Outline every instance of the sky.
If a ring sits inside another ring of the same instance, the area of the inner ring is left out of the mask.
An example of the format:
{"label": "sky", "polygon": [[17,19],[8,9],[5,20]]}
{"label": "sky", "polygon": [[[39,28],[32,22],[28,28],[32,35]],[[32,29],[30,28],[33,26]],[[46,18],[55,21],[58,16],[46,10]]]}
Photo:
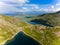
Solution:
{"label": "sky", "polygon": [[8,14],[12,13],[16,13],[23,12],[21,13],[30,12],[56,12],[60,10],[60,0],[0,0],[0,14],[10,13]]}

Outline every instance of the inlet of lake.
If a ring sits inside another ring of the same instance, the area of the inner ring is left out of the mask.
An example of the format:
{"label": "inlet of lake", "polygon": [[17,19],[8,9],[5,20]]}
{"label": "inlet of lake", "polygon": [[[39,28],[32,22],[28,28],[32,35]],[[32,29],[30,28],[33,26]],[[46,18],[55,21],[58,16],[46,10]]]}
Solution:
{"label": "inlet of lake", "polygon": [[4,45],[41,45],[41,44],[37,42],[37,41],[30,37],[26,35],[22,32],[20,32],[10,41],[6,42],[6,44]]}

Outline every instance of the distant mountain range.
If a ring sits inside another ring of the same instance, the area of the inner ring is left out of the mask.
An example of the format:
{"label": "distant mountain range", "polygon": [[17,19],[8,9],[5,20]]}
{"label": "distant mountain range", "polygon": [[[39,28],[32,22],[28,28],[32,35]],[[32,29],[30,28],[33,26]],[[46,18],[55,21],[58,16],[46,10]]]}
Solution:
{"label": "distant mountain range", "polygon": [[50,12],[40,11],[34,11],[30,12],[17,12],[5,13],[1,13],[4,15],[14,16],[21,15],[32,15],[36,16],[40,14],[40,15],[49,13],[53,13],[54,12]]}

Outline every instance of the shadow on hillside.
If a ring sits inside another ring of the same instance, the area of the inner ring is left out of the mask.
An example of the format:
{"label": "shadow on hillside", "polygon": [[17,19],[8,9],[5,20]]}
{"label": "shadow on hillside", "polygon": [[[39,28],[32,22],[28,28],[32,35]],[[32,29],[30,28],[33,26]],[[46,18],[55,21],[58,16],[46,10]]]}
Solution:
{"label": "shadow on hillside", "polygon": [[31,19],[30,24],[35,24],[33,25],[37,24],[41,24],[45,26],[48,26],[53,27],[53,25],[49,24],[47,24],[47,21],[41,20],[34,19],[36,20],[32,20]]}

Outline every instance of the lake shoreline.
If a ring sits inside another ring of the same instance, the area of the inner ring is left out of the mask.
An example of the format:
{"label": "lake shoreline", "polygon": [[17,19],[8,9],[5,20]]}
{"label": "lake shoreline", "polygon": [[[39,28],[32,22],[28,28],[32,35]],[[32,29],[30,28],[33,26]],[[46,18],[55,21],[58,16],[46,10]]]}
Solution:
{"label": "lake shoreline", "polygon": [[18,31],[15,35],[10,38],[9,38],[2,43],[4,45],[6,43],[8,42],[6,41],[9,41],[13,39],[19,32],[20,32],[22,31]]}
{"label": "lake shoreline", "polygon": [[[4,44],[7,44],[12,41],[16,39],[13,39],[18,35],[20,34],[18,33],[22,33],[23,35],[29,37],[25,39],[27,39],[30,38],[36,42],[36,43],[40,45],[40,43],[36,40],[30,36],[25,33],[23,32],[25,31],[21,31],[19,32],[10,40],[9,40]],[[19,38],[18,36],[17,38]],[[22,38],[23,38],[23,37],[22,36]],[[28,41],[29,41],[29,40],[28,39]],[[33,42],[33,41],[32,40],[32,42]]]}
{"label": "lake shoreline", "polygon": [[42,43],[35,38],[31,36],[23,31],[22,31],[24,34],[30,37],[35,40],[41,45],[44,45]]}

